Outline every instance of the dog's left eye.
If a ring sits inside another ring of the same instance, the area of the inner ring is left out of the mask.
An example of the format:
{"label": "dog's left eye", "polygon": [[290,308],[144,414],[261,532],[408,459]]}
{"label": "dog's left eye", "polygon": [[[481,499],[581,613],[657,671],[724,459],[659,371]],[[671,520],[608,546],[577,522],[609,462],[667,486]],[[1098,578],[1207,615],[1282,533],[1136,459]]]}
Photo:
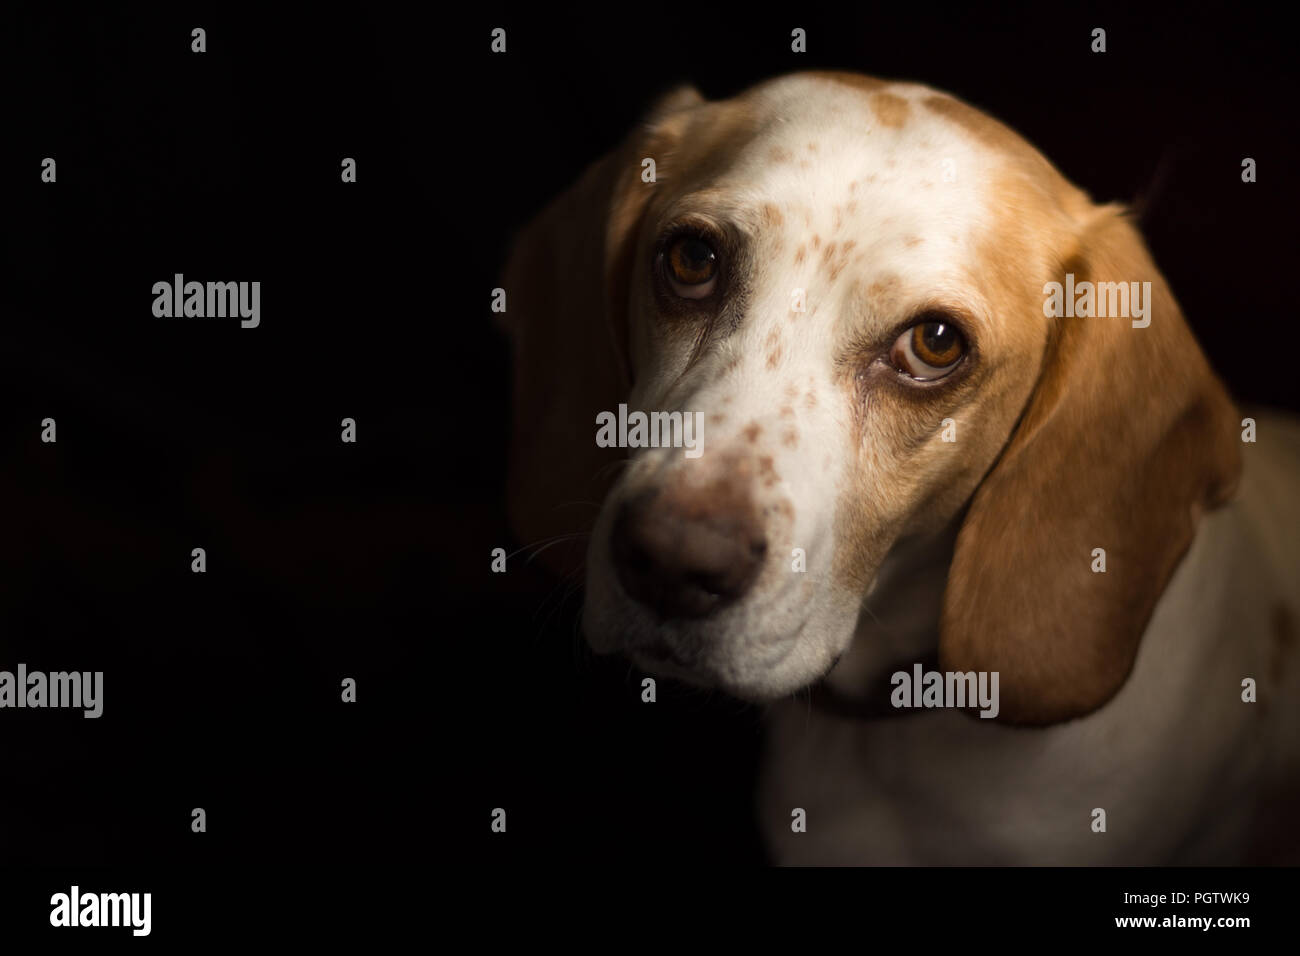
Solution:
{"label": "dog's left eye", "polygon": [[954,324],[940,320],[930,320],[917,323],[904,332],[895,342],[890,353],[891,362],[900,370],[918,380],[934,380],[946,376],[955,368],[966,353],[966,342]]}

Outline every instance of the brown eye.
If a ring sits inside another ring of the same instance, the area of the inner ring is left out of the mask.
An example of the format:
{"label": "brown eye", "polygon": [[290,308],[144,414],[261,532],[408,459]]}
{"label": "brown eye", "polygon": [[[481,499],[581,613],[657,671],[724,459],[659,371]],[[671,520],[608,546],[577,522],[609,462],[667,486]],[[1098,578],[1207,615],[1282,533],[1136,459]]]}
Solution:
{"label": "brown eye", "polygon": [[932,380],[944,377],[954,369],[966,352],[966,342],[956,326],[940,320],[932,320],[917,323],[902,334],[896,341],[891,351],[891,359],[897,368],[914,378],[921,380]]}
{"label": "brown eye", "polygon": [[673,240],[665,251],[666,275],[675,294],[686,298],[699,299],[708,296],[715,288],[718,269],[718,257],[714,249],[705,239],[693,234],[685,234]]}

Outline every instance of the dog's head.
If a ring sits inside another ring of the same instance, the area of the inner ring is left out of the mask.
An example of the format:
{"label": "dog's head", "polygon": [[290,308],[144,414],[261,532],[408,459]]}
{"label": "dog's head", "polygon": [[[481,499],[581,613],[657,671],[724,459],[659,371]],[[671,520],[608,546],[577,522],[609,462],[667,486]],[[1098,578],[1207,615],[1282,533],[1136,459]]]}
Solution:
{"label": "dog's head", "polygon": [[[1155,602],[1192,537],[1199,509],[1224,501],[1239,471],[1232,408],[1188,331],[1172,296],[1122,209],[1094,204],[1015,133],[959,101],[924,87],[843,74],[799,74],[768,82],[729,102],[705,102],[691,89],[667,96],[621,147],[595,165],[521,235],[507,270],[505,324],[515,338],[516,368],[511,490],[514,525],[530,542],[590,527],[584,631],[597,651],[624,650],[645,668],[761,701],[817,681],[849,645],[882,563],[897,546],[959,526],[939,623],[939,659],[948,670],[1001,672],[1001,719],[1024,722],[1061,720],[1097,708],[1124,683]],[[627,445],[680,439],[676,446],[601,448],[596,434],[616,419],[628,422]],[[1086,310],[1073,291],[1095,285],[1093,309],[1123,315],[1050,315],[1053,282],[1065,311]],[[633,412],[681,412],[637,430]],[[1105,549],[1106,573],[1094,571],[1096,548]],[[599,512],[584,522],[581,501]]]}

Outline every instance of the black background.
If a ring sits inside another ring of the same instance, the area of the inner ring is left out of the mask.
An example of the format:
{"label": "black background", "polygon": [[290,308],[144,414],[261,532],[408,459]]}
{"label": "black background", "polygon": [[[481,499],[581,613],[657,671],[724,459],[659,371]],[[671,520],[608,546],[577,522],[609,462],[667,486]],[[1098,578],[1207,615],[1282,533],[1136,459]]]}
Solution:
{"label": "black background", "polygon": [[[759,711],[724,698],[665,687],[649,708],[627,663],[591,657],[576,632],[581,593],[535,569],[503,521],[510,361],[487,308],[512,233],[624,135],[655,96],[687,80],[715,99],[787,70],[835,67],[927,83],[957,94],[1016,128],[1097,200],[1144,198],[1143,231],[1210,359],[1239,399],[1300,409],[1292,346],[1296,122],[1291,34],[1253,6],[1119,12],[1077,7],[948,12],[927,3],[773,13],[616,5],[589,12],[300,13],[280,19],[169,7],[167,13],[20,18],[6,29],[5,291],[0,347],[0,668],[104,670],[105,717],[48,711],[0,712],[0,852],[7,863],[87,864],[456,862],[762,863],[752,805]],[[262,325],[153,318],[151,284],[179,272],[191,279],[262,281]],[[506,576],[488,572],[495,546],[515,554]],[[491,808],[509,810],[508,836],[489,833]],[[358,420],[358,444],[338,441],[343,416]],[[190,573],[191,547],[207,548],[208,573]],[[793,26],[808,30],[808,54],[789,52]],[[1108,53],[1089,52],[1092,27],[1108,29]],[[358,679],[358,704],[339,702],[342,678]],[[58,419],[58,444],[39,442],[43,417]],[[508,29],[508,53],[488,51],[494,26]],[[58,184],[39,182],[43,157],[57,158]],[[358,183],[339,182],[342,157],[357,159]],[[207,809],[208,833],[190,833],[191,808]],[[1244,156],[1259,161],[1259,183],[1240,182]],[[192,27],[206,28],[208,53],[190,53]]]}

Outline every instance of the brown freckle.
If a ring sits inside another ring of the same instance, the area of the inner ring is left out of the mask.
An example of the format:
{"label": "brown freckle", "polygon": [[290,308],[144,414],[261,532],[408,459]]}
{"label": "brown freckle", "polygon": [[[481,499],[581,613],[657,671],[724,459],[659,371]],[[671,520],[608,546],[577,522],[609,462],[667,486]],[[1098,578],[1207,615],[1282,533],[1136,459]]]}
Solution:
{"label": "brown freckle", "polygon": [[742,433],[747,440],[751,443],[756,443],[761,433],[761,427],[755,422],[745,427]]}
{"label": "brown freckle", "polygon": [[834,255],[837,244],[836,242],[830,242],[828,244],[823,252],[823,258],[828,264]]}
{"label": "brown freckle", "polygon": [[905,240],[905,246],[909,247],[914,247],[923,243],[923,238],[914,236]]}
{"label": "brown freckle", "polygon": [[833,231],[838,231],[842,225],[842,213],[839,206],[835,206],[833,209]]}
{"label": "brown freckle", "polygon": [[857,205],[856,199],[847,203],[846,207],[847,211],[850,215],[856,211]]}
{"label": "brown freckle", "polygon": [[901,284],[897,275],[889,275],[881,279],[875,281],[868,287],[868,294],[872,296],[880,296],[897,293]]}
{"label": "brown freckle", "polygon": [[781,418],[792,418],[794,415],[794,411],[792,407],[786,404],[780,411]]}
{"label": "brown freckle", "polygon": [[783,218],[777,206],[771,203],[766,203],[762,208],[762,214],[765,222],[770,225],[779,226],[783,224]]}
{"label": "brown freckle", "polygon": [[779,479],[775,471],[772,456],[761,456],[759,459],[759,468],[758,475],[763,479],[763,483],[766,487],[770,487],[776,484]]}
{"label": "brown freckle", "polygon": [[786,386],[785,393],[787,397],[792,399],[798,396],[798,387],[792,383]]}
{"label": "brown freckle", "polygon": [[811,168],[811,163],[807,160],[802,160],[799,164],[800,168],[807,169]]}
{"label": "brown freckle", "polygon": [[856,189],[857,181],[851,181],[849,185],[849,190],[850,194],[854,193]]}
{"label": "brown freckle", "polygon": [[724,374],[732,371],[738,367],[743,359],[743,354],[736,352],[738,353],[733,353],[723,367],[723,372]]}
{"label": "brown freckle", "polygon": [[732,403],[734,399],[735,395],[728,395],[723,397],[721,401],[722,405],[728,405]]}
{"label": "brown freckle", "polygon": [[832,242],[826,248],[824,256],[824,260],[829,268],[829,276],[831,280],[835,279],[842,270],[846,262],[846,257],[842,258],[838,261],[833,261],[836,248],[836,243]]}
{"label": "brown freckle", "polygon": [[815,408],[817,404],[817,399],[815,393],[810,390],[807,395],[805,401],[806,406],[810,409]]}
{"label": "brown freckle", "polygon": [[877,175],[873,173],[865,177],[863,181],[869,184],[875,183],[877,180]]}
{"label": "brown freckle", "polygon": [[876,92],[871,95],[871,101],[873,109],[877,118],[882,125],[891,128],[900,128],[904,125],[910,109],[908,101],[896,95],[884,92]]}
{"label": "brown freckle", "polygon": [[783,434],[783,444],[792,448],[798,445],[798,430],[793,428],[787,428]]}
{"label": "brown freckle", "polygon": [[726,415],[719,413],[714,413],[709,416],[708,420],[710,424],[717,425],[723,424],[726,420]]}
{"label": "brown freckle", "polygon": [[820,237],[814,233],[812,240],[812,245],[813,249],[820,249]]}
{"label": "brown freckle", "polygon": [[851,252],[856,245],[856,240],[849,240],[844,243],[843,247],[843,251],[846,255]]}
{"label": "brown freckle", "polygon": [[794,261],[796,265],[801,264],[804,260],[806,252],[804,245],[800,244],[795,253]]}
{"label": "brown freckle", "polygon": [[811,142],[807,144],[807,149],[811,152],[817,152],[817,145]]}
{"label": "brown freckle", "polygon": [[769,349],[776,347],[780,342],[780,338],[781,338],[779,329],[773,328],[769,333],[765,341],[765,347]]}
{"label": "brown freckle", "polygon": [[776,146],[771,149],[769,154],[772,161],[778,163],[785,163],[790,161],[793,157],[789,151],[780,146]]}
{"label": "brown freckle", "polygon": [[767,356],[767,367],[770,369],[775,369],[779,363],[781,356],[781,349],[777,348]]}

